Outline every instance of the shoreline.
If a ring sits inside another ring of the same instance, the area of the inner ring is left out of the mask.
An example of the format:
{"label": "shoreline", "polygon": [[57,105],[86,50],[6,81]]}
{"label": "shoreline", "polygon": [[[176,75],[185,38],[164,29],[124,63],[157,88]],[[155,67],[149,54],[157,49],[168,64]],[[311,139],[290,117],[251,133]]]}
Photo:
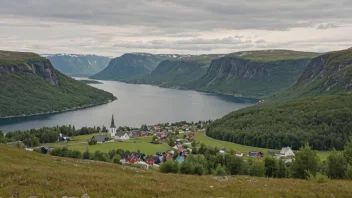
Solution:
{"label": "shoreline", "polygon": [[23,118],[27,117],[36,116],[47,115],[60,113],[72,111],[79,110],[83,109],[97,106],[107,104],[114,101],[115,100],[110,100],[108,101],[103,103],[97,104],[92,104],[79,107],[75,107],[68,109],[60,111],[55,111],[44,113],[40,113],[27,115],[11,116],[0,117],[0,120],[4,120],[18,118]]}

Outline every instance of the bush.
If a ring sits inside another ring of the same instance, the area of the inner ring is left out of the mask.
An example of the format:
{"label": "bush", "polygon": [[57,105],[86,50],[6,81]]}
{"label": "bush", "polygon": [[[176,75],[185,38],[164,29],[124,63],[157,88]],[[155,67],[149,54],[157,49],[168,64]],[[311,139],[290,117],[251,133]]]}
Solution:
{"label": "bush", "polygon": [[113,163],[117,164],[121,164],[120,159],[121,161],[121,156],[119,154],[115,154],[112,160],[113,162]]}
{"label": "bush", "polygon": [[193,170],[193,174],[199,175],[203,175],[205,172],[204,167],[200,164],[195,164]]}
{"label": "bush", "polygon": [[352,166],[350,165],[348,165],[347,170],[345,174],[345,178],[347,179],[352,180]]}
{"label": "bush", "polygon": [[92,158],[91,154],[88,149],[83,153],[83,159],[91,160],[90,159]]}
{"label": "bush", "polygon": [[[62,156],[62,153],[61,148],[54,148],[51,152],[50,154],[54,156]],[[41,153],[41,151],[42,150],[38,149],[38,152]]]}
{"label": "bush", "polygon": [[165,173],[178,173],[178,163],[179,162],[170,160],[168,161],[167,161],[161,164],[160,167],[160,172]]}
{"label": "bush", "polygon": [[265,176],[265,167],[263,162],[259,161],[256,161],[250,166],[249,171],[249,175],[252,176],[256,176],[261,177]]}
{"label": "bush", "polygon": [[218,165],[215,171],[215,175],[218,176],[224,176],[228,175],[228,174],[225,168],[220,165]]}
{"label": "bush", "polygon": [[88,140],[88,144],[91,145],[96,145],[97,144],[97,140],[93,139],[92,138],[89,142]]}
{"label": "bush", "polygon": [[106,162],[109,162],[110,160],[110,159],[107,153],[103,153],[99,151],[97,151],[94,153],[93,160],[94,160]]}
{"label": "bush", "polygon": [[185,174],[192,174],[193,172],[193,168],[192,164],[187,161],[185,161],[181,164],[180,169],[180,173]]}
{"label": "bush", "polygon": [[319,183],[324,183],[328,182],[329,178],[328,180],[328,176],[324,175],[325,174],[318,173],[314,176],[310,171],[306,171],[307,178],[309,181],[313,181]]}
{"label": "bush", "polygon": [[74,158],[78,159],[82,158],[82,153],[80,151],[74,150],[70,152],[70,158]]}

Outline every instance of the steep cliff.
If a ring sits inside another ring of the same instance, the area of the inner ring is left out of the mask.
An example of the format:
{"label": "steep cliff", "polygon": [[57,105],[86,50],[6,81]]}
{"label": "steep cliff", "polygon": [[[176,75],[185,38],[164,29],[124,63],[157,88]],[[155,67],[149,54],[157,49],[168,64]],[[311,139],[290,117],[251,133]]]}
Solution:
{"label": "steep cliff", "polygon": [[219,59],[213,60],[206,74],[189,86],[196,89],[231,94],[240,96],[255,97],[264,97],[283,90],[293,84],[308,64],[312,57],[319,56],[315,53],[305,52],[299,52],[284,50],[272,50],[268,51],[250,51],[231,54]]}
{"label": "steep cliff", "polygon": [[108,65],[111,58],[102,56],[92,55],[65,54],[43,54],[42,56],[50,60],[50,61],[55,68],[61,72],[67,75],[72,76],[90,76],[97,73],[101,71]]}
{"label": "steep cliff", "polygon": [[272,100],[282,101],[295,100],[293,99],[311,97],[323,95],[329,95],[342,93],[352,91],[352,49],[349,49],[340,51],[330,52],[318,57],[313,59],[306,68],[293,86],[281,94],[279,94]]}
{"label": "steep cliff", "polygon": [[101,104],[116,99],[112,94],[92,87],[68,77],[58,71],[51,65],[50,61],[36,54],[30,53],[0,51],[0,117],[17,116],[21,116],[46,113],[57,111],[61,111],[81,107]]}
{"label": "steep cliff", "polygon": [[135,77],[144,75],[149,74],[154,70],[161,61],[177,56],[175,55],[158,55],[143,53],[128,53],[116,58],[111,60],[108,66],[102,71],[90,77],[90,78],[94,79],[105,80],[126,80]]}

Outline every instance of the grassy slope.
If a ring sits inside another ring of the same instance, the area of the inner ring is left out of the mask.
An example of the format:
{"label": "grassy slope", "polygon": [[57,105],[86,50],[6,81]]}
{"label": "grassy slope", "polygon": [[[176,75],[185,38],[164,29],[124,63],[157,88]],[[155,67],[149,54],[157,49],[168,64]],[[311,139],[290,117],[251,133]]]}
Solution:
{"label": "grassy slope", "polygon": [[5,197],[27,197],[35,195],[39,197],[44,197],[81,196],[86,193],[92,197],[203,197],[307,197],[311,198],[316,197],[349,197],[352,192],[352,182],[348,181],[330,181],[324,184],[320,184],[304,180],[282,179],[272,179],[243,176],[231,177],[222,181],[212,176],[198,176],[166,174],[123,166],[113,164],[54,157],[47,155],[43,155],[18,149],[3,145],[0,145],[0,181],[1,185],[0,190],[0,196]]}
{"label": "grassy slope", "polygon": [[0,65],[5,66],[12,66],[26,63],[29,61],[42,61],[46,60],[46,59],[34,53],[24,52],[19,52],[1,51],[0,49]]}
{"label": "grassy slope", "polygon": [[241,58],[247,60],[249,60],[259,62],[269,62],[281,60],[290,60],[309,59],[314,58],[320,55],[320,53],[309,52],[305,52],[286,50],[262,50],[258,51],[245,51],[233,53],[226,56],[226,57],[230,57]]}

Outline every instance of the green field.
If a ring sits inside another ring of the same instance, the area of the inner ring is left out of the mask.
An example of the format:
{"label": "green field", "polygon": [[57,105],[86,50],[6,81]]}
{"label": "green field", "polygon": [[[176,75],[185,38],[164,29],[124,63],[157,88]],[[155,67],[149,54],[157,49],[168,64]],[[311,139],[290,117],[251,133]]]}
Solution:
{"label": "green field", "polygon": [[157,152],[163,152],[171,149],[170,147],[164,144],[151,144],[152,137],[145,137],[137,138],[129,140],[122,142],[110,142],[101,144],[93,145],[88,145],[87,140],[91,139],[93,135],[98,135],[96,134],[86,135],[78,136],[74,137],[71,142],[65,143],[54,143],[42,144],[42,145],[54,147],[54,148],[59,147],[66,147],[73,150],[77,150],[83,152],[87,150],[87,148],[90,152],[94,152],[98,150],[104,152],[108,152],[114,149],[120,149],[132,151],[137,151],[139,150],[147,155],[151,154],[155,154]]}
{"label": "green field", "polygon": [[[241,152],[245,154],[248,154],[248,152],[253,151],[260,151],[264,153],[264,155],[268,153],[268,151],[274,151],[278,153],[280,151],[271,149],[264,148],[252,147],[238,144],[230,142],[223,141],[210,138],[205,135],[204,132],[197,132],[195,138],[196,141],[200,141],[200,143],[205,143],[203,144],[209,145],[214,147],[216,146],[220,148],[231,149],[235,150],[237,152]],[[319,156],[321,160],[325,160],[331,152],[329,151],[318,151],[318,156]]]}

